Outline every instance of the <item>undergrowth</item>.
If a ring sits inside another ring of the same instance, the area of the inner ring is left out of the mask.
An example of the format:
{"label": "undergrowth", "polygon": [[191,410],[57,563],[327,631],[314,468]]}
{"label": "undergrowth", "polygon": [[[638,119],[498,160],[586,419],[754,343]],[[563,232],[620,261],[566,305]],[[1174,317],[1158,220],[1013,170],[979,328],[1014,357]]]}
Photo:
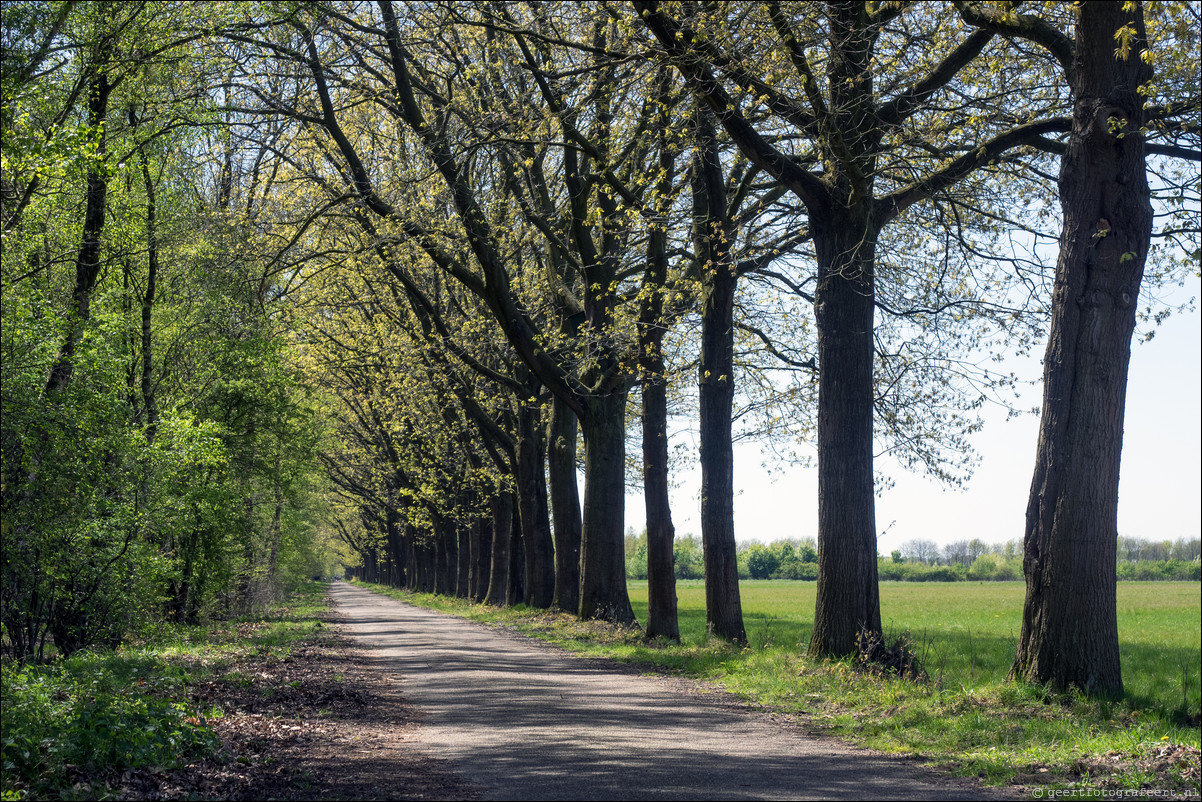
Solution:
{"label": "undergrowth", "polygon": [[259,617],[208,623],[201,627],[162,626],[141,641],[110,650],[86,651],[45,664],[19,664],[8,659],[0,665],[0,704],[4,713],[0,733],[0,757],[3,767],[2,799],[77,798],[93,795],[78,788],[77,778],[105,771],[157,767],[167,770],[220,749],[220,743],[208,721],[223,714],[219,708],[204,709],[189,699],[188,689],[238,656],[253,653],[286,653],[292,643],[315,631],[317,613],[324,608],[325,585],[312,583],[302,586],[284,604]]}

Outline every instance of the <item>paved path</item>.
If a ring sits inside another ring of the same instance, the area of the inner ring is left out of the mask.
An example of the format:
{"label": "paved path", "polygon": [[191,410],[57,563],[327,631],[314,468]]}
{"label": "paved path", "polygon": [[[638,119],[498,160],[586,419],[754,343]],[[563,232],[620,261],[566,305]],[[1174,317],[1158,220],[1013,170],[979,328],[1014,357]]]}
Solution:
{"label": "paved path", "polygon": [[576,657],[523,637],[402,603],[338,581],[331,590],[348,634],[386,670],[400,676],[400,693],[422,712],[417,745],[429,754],[447,761],[449,770],[482,788],[483,798],[500,800],[1001,799],[1013,797],[931,772],[903,760],[856,750],[797,732],[745,707],[729,694],[688,692],[688,682],[615,669],[609,661]]}

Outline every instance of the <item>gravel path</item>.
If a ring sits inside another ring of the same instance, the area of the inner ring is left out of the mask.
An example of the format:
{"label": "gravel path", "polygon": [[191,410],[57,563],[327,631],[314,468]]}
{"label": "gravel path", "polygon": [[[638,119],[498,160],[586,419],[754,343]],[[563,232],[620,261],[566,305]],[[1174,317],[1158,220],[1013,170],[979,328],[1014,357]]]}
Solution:
{"label": "gravel path", "polygon": [[479,787],[482,798],[502,800],[1007,799],[1012,795],[941,775],[908,762],[805,735],[747,707],[729,694],[707,691],[685,680],[638,674],[607,661],[573,656],[528,638],[412,606],[339,581],[331,589],[345,631],[379,668],[400,677],[400,692],[421,712],[415,746],[441,760],[464,781]]}

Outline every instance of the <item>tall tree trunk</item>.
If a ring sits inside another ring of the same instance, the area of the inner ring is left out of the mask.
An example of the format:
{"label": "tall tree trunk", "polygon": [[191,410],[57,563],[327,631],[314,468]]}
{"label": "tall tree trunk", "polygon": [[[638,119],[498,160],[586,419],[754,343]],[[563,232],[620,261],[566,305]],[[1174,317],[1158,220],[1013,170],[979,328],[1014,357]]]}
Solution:
{"label": "tall tree trunk", "polygon": [[478,517],[472,522],[471,537],[472,572],[471,579],[471,599],[478,603],[484,601],[488,591],[492,541],[492,528],[491,517]]}
{"label": "tall tree trunk", "polygon": [[[90,316],[90,300],[99,275],[100,265],[101,234],[104,227],[107,203],[107,181],[103,169],[92,168],[87,175],[87,191],[82,239],[76,262],[76,272],[66,338],[60,348],[58,358],[49,375],[46,387],[47,394],[59,393],[68,386],[73,374],[75,349],[83,333],[83,328]],[[89,88],[88,103],[88,125],[97,130],[96,163],[103,162],[106,151],[106,139],[104,131],[111,87],[107,74],[102,71],[93,80]]]}
{"label": "tall tree trunk", "polygon": [[459,562],[458,549],[458,536],[457,527],[452,519],[443,519],[440,529],[440,538],[445,544],[446,557],[445,578],[445,594],[454,596],[458,594],[458,566]]}
{"label": "tall tree trunk", "polygon": [[269,531],[269,553],[267,579],[269,583],[275,580],[280,543],[282,531],[282,512],[284,497],[277,469],[276,474],[273,478],[273,513]]}
{"label": "tall tree trunk", "polygon": [[695,248],[702,282],[702,338],[699,371],[701,495],[701,525],[704,550],[707,628],[715,635],[740,643],[746,642],[738,580],[733,508],[733,461],[732,420],[734,387],[733,364],[733,313],[737,279],[731,259],[732,233],[727,214],[723,176],[711,111],[699,108],[696,119],[698,145],[693,178]]}
{"label": "tall tree trunk", "polygon": [[[664,293],[668,275],[667,227],[656,225],[649,234],[644,284],[652,293],[643,301],[639,323],[639,366],[642,385],[642,442],[645,510],[647,525],[648,597],[647,636],[679,641],[679,633],[674,563],[674,533],[669,496],[667,410],[667,381],[662,342],[668,326],[664,311]],[[671,197],[677,152],[667,142],[667,131],[670,125],[667,97],[671,85],[669,73],[663,69],[659,76],[657,99],[661,109],[655,128],[659,160],[658,196],[663,204]]]}
{"label": "tall tree trunk", "polygon": [[407,586],[410,572],[409,562],[407,558],[409,550],[403,532],[400,514],[394,506],[390,505],[385,512],[385,523],[390,559],[397,568],[392,584],[398,588]]}
{"label": "tall tree trunk", "polygon": [[[644,485],[648,546],[648,607],[647,636],[679,641],[679,635],[673,550],[674,532],[669,500],[667,462],[668,454],[666,388],[662,375],[662,357],[649,361],[658,363],[658,378],[644,378],[642,420]],[[656,339],[662,341],[662,333]],[[653,347],[658,350],[658,341]]]}
{"label": "tall tree trunk", "polygon": [[457,521],[455,529],[458,543],[456,595],[461,598],[471,598],[471,569],[473,557],[471,541],[472,537],[471,530],[473,525]]}
{"label": "tall tree trunk", "polygon": [[860,633],[880,635],[881,628],[877,566],[873,464],[873,316],[873,233],[869,221],[864,217],[830,221],[811,218],[818,263],[818,281],[815,297],[819,371],[818,464],[819,483],[818,578],[814,625],[809,651],[813,655],[846,655],[855,651]]}
{"label": "tall tree trunk", "polygon": [[493,515],[490,579],[484,601],[491,605],[502,606],[506,603],[510,570],[510,549],[512,537],[513,511],[513,495],[508,491],[501,488],[492,503]]}
{"label": "tall tree trunk", "polygon": [[456,590],[455,585],[457,578],[457,542],[453,525],[449,520],[436,515],[433,528],[434,545],[436,552],[436,561],[435,592],[442,595],[454,595]]}
{"label": "tall tree trunk", "polygon": [[517,471],[519,504],[524,552],[524,601],[528,606],[545,609],[552,605],[555,588],[555,568],[554,551],[548,509],[545,463],[545,441],[540,418],[540,407],[535,404],[521,404],[518,413]]}
{"label": "tall tree trunk", "polygon": [[[1021,633],[1012,674],[1023,680],[1107,696],[1123,692],[1116,620],[1116,559],[1118,486],[1128,365],[1138,297],[1152,229],[1152,212],[1145,165],[1143,100],[1137,88],[1152,77],[1140,56],[1146,41],[1142,9],[1138,2],[1126,11],[1122,2],[1094,2],[1079,5],[1073,75],[1074,121],[1059,180],[1063,225],[1054,291],[1051,329],[1045,359],[1043,403],[1037,459],[1026,517],[1024,568],[1027,588]],[[1115,55],[1116,34],[1125,26],[1134,33],[1128,53]]]}
{"label": "tall tree trunk", "polygon": [[147,252],[147,280],[141,306],[141,350],[142,354],[141,393],[146,416],[146,441],[152,444],[156,436],[159,417],[153,379],[153,359],[152,314],[156,298],[158,267],[157,211],[155,189],[145,154],[140,151],[141,167],[147,200],[146,220]]}
{"label": "tall tree trunk", "polygon": [[438,595],[448,595],[447,576],[447,565],[448,559],[445,536],[437,527],[433,532],[434,572],[433,579],[434,583],[433,592]]}
{"label": "tall tree trunk", "polygon": [[604,620],[625,625],[637,625],[629,599],[626,582],[624,553],[625,437],[625,411],[627,392],[624,388],[613,390],[610,395],[595,395],[588,400],[585,419],[581,421],[585,440],[585,491],[583,516],[580,614],[582,618]]}
{"label": "tall tree trunk", "polygon": [[418,592],[430,592],[432,589],[429,583],[430,576],[429,567],[429,550],[427,542],[418,540],[417,531],[410,531],[414,539],[412,551],[413,579],[412,588]]}
{"label": "tall tree trunk", "polygon": [[580,551],[582,522],[576,466],[577,444],[577,418],[565,402],[556,397],[552,402],[552,412],[549,427],[548,460],[548,476],[555,551],[555,584],[554,605],[564,611],[578,613],[580,606]]}
{"label": "tall tree trunk", "polygon": [[520,512],[519,505],[515,504],[512,508],[512,521],[510,531],[511,536],[510,553],[510,572],[505,604],[512,606],[524,602],[525,596],[525,554],[524,539],[522,534],[523,528]]}

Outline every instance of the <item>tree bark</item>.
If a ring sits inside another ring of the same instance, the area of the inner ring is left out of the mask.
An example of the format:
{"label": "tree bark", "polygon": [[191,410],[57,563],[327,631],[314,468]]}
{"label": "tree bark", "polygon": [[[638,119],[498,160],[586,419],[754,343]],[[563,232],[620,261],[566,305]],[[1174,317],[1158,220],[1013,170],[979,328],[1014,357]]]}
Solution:
{"label": "tree bark", "polygon": [[523,527],[520,511],[520,504],[513,504],[511,510],[509,577],[508,586],[506,594],[506,605],[513,606],[525,601],[525,548],[523,534]]}
{"label": "tree bark", "polygon": [[269,532],[269,548],[267,582],[275,582],[280,543],[282,534],[282,514],[284,502],[284,497],[277,466],[277,471],[273,478],[273,512]]}
{"label": "tree bark", "polygon": [[[674,545],[674,530],[669,501],[667,464],[668,454],[666,388],[662,377],[663,361],[661,356],[648,361],[658,364],[658,378],[645,378],[643,388],[642,441],[644,480],[644,493],[647,523],[648,585],[648,603],[647,636],[679,641],[679,633],[673,551]],[[656,339],[655,348],[662,339],[662,332]]]}
{"label": "tree bark", "polygon": [[493,512],[491,563],[489,571],[490,579],[484,601],[489,605],[503,606],[506,602],[510,569],[510,550],[512,535],[513,513],[513,496],[508,490],[500,489],[492,504]]}
{"label": "tree bark", "polygon": [[580,551],[582,522],[576,466],[577,444],[577,418],[565,402],[557,397],[552,400],[552,413],[549,428],[548,459],[548,477],[554,534],[555,560],[555,580],[554,605],[565,612],[580,613]]}
{"label": "tree bark", "polygon": [[425,538],[416,545],[416,551],[418,582],[418,591],[426,593],[436,593],[435,579],[436,569],[436,558],[435,545],[429,538]]}
{"label": "tree bark", "polygon": [[492,542],[491,534],[492,530],[491,518],[479,517],[473,521],[471,531],[471,552],[472,558],[471,591],[471,599],[477,603],[483,602],[488,592]]}
{"label": "tree bark", "polygon": [[471,544],[471,525],[457,521],[455,527],[456,536],[458,541],[457,562],[457,577],[455,595],[461,598],[471,598],[470,584],[471,576],[471,567],[473,558]]}
{"label": "tree bark", "polygon": [[436,533],[445,557],[440,567],[442,575],[440,579],[442,586],[442,593],[453,596],[457,594],[458,567],[458,539],[457,528],[453,520],[443,518],[438,523]]}
{"label": "tree bark", "polygon": [[147,254],[147,279],[141,305],[141,394],[146,416],[146,441],[152,444],[156,436],[159,417],[153,378],[153,333],[152,326],[153,310],[156,299],[158,268],[157,208],[154,184],[144,152],[139,151],[142,172],[147,200],[146,218]]}
{"label": "tree bark", "polygon": [[391,504],[385,511],[385,522],[389,555],[392,563],[395,567],[393,582],[393,586],[398,588],[406,586],[409,573],[407,555],[408,551],[403,533],[400,514]]}
{"label": "tree bark", "polygon": [[818,338],[819,390],[817,431],[819,488],[819,571],[814,626],[808,652],[814,655],[848,655],[856,650],[860,636],[881,636],[873,473],[874,335],[875,251],[880,222],[874,209],[873,184],[882,133],[873,88],[872,53],[877,29],[865,20],[862,3],[842,2],[827,5],[831,56],[826,67],[831,100],[823,149],[838,166],[829,179],[829,204],[807,204],[818,269],[815,293],[815,321]]}
{"label": "tree bark", "polygon": [[441,523],[436,521],[432,534],[433,540],[433,548],[435,556],[434,565],[434,593],[438,595],[450,595],[453,591],[449,586],[449,573],[448,566],[450,562],[450,558],[445,528]]}
{"label": "tree bark", "polygon": [[406,585],[409,590],[414,591],[420,590],[420,577],[421,565],[415,533],[410,525],[406,523],[405,530],[406,535],[405,539],[407,554],[407,564],[409,568]]}
{"label": "tree bark", "polygon": [[580,614],[582,618],[604,620],[632,626],[637,624],[629,599],[626,582],[624,553],[625,437],[625,411],[627,391],[623,388],[613,390],[610,395],[596,395],[589,399],[582,425],[585,439],[585,491],[583,517]]}
{"label": "tree bark", "polygon": [[[1143,100],[1137,88],[1151,78],[1151,70],[1139,58],[1146,39],[1141,5],[1125,10],[1122,2],[1092,2],[1079,6],[1071,87],[1074,101],[1074,121],[1059,180],[1063,222],[1044,375],[1044,394],[1037,459],[1027,512],[1024,559],[1027,593],[1013,677],[1062,689],[1074,687],[1099,696],[1118,696],[1123,692],[1116,620],[1116,560],[1118,487],[1127,376],[1138,295],[1152,230],[1152,212],[1145,165]],[[1128,54],[1115,56],[1116,33],[1126,25],[1135,32]]]}
{"label": "tree bark", "polygon": [[711,111],[703,108],[696,114],[697,146],[693,183],[695,249],[702,283],[702,341],[698,372],[700,415],[699,427],[701,478],[701,525],[704,550],[707,628],[715,635],[741,644],[746,642],[738,580],[733,508],[733,459],[732,420],[734,388],[733,365],[733,313],[737,280],[731,260],[732,233],[727,214],[725,188]]}
{"label": "tree bark", "polygon": [[545,462],[545,439],[540,419],[540,407],[536,404],[528,404],[519,399],[518,424],[517,463],[519,501],[524,551],[524,602],[529,606],[542,609],[550,607],[554,599],[555,587],[555,560],[548,508]]}
{"label": "tree bark", "polygon": [[808,651],[813,655],[845,655],[855,652],[860,634],[881,634],[877,562],[873,460],[873,315],[873,233],[863,216],[860,220],[844,217],[822,225],[810,217],[818,260],[818,281],[815,298],[819,372],[818,465],[819,491],[818,563],[819,569],[814,625]]}
{"label": "tree bark", "polygon": [[[639,330],[639,370],[642,383],[642,439],[644,494],[647,529],[648,605],[647,636],[679,641],[679,629],[674,564],[674,531],[669,497],[666,366],[663,351],[663,340],[669,324],[665,317],[664,293],[668,278],[667,226],[655,225],[649,233],[644,285],[651,290],[640,311]],[[659,158],[660,176],[657,183],[657,196],[663,204],[671,197],[677,151],[666,141],[669,126],[667,97],[668,75],[665,70],[660,76],[658,100],[663,110],[656,120],[655,132]]]}

